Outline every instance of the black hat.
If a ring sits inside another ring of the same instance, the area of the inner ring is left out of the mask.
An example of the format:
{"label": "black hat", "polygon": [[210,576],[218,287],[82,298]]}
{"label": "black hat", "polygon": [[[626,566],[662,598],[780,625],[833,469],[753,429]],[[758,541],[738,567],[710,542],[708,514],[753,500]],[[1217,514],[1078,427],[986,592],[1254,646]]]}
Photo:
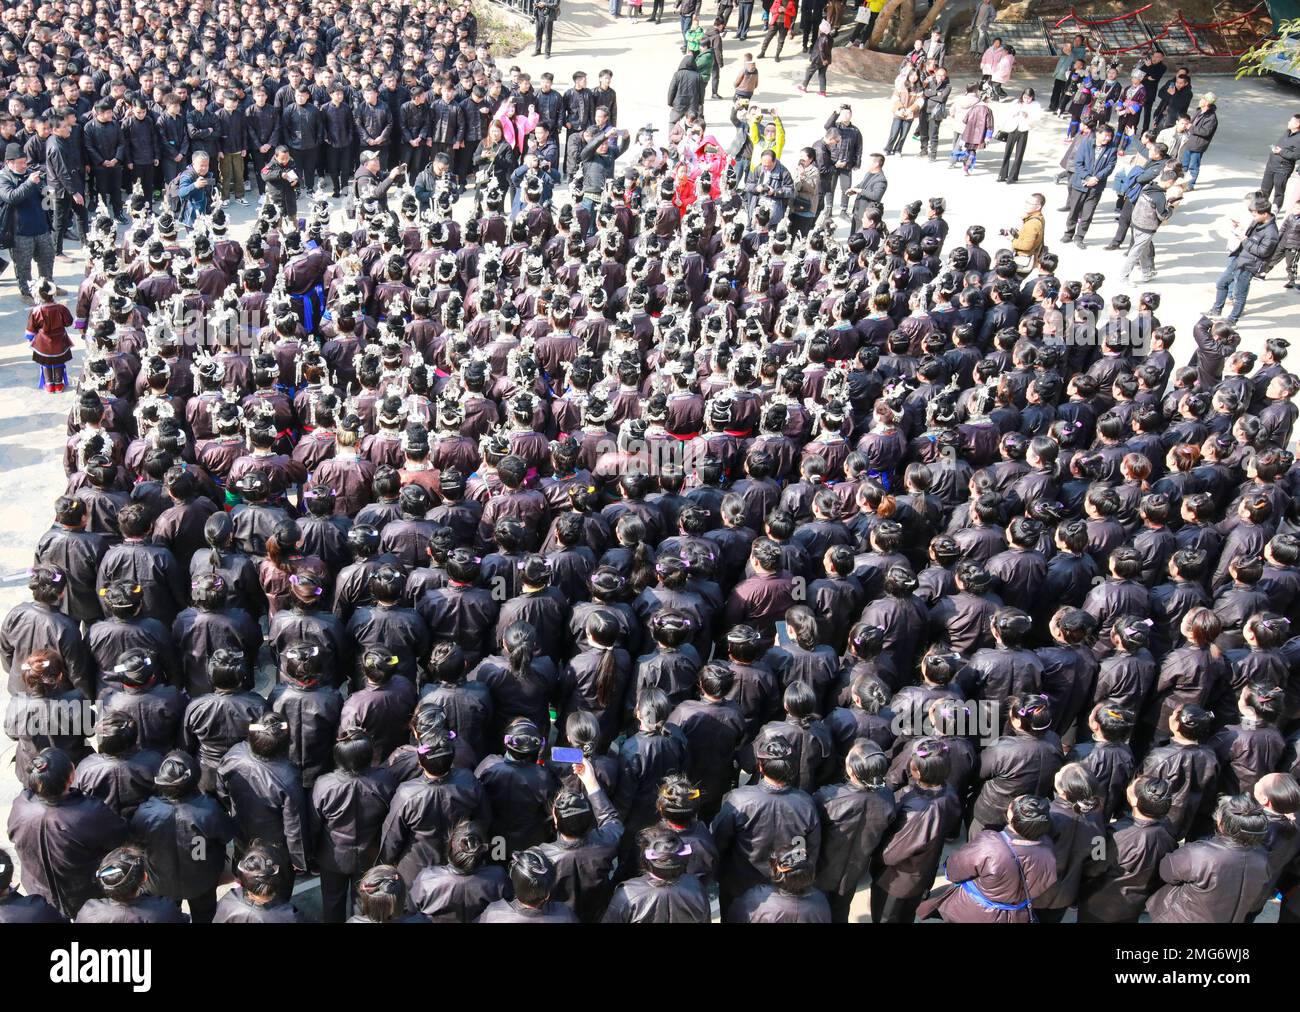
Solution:
{"label": "black hat", "polygon": [[11,161],[20,159],[25,157],[25,153],[20,145],[12,142],[6,145],[5,154],[5,161]]}

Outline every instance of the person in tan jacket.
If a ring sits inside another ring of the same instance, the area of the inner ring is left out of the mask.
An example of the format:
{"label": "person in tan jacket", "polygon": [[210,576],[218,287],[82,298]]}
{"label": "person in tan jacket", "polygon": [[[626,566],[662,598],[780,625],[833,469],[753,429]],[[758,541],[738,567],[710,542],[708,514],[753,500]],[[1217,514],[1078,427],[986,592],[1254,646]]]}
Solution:
{"label": "person in tan jacket", "polygon": [[904,143],[915,119],[923,104],[922,89],[918,72],[913,69],[908,72],[906,77],[896,82],[891,100],[891,110],[893,117],[890,134],[885,150],[886,154],[901,154]]}
{"label": "person in tan jacket", "polygon": [[1011,245],[1021,275],[1025,275],[1036,266],[1044,245],[1045,223],[1043,213],[1045,198],[1041,193],[1033,193],[1027,199],[1025,212],[1020,227],[1002,231],[1013,239]]}

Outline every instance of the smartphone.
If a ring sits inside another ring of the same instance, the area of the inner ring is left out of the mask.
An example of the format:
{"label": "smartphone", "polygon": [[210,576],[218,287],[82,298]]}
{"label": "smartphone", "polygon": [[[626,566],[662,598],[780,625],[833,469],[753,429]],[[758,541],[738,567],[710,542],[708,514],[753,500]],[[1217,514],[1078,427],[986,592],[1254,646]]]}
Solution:
{"label": "smartphone", "polygon": [[791,642],[791,637],[786,622],[782,620],[775,623],[775,628],[777,643],[782,646],[788,646]]}
{"label": "smartphone", "polygon": [[579,748],[553,747],[551,751],[551,760],[556,763],[581,764],[585,761],[583,750]]}

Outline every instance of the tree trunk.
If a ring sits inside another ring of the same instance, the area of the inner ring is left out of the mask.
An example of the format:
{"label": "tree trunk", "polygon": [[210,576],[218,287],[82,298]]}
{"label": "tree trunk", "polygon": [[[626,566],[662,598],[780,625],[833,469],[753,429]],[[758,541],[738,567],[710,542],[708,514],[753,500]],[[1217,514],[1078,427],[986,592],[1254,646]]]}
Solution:
{"label": "tree trunk", "polygon": [[870,41],[871,48],[878,49],[885,35],[888,26],[903,0],[887,0],[881,10],[871,36]]}
{"label": "tree trunk", "polygon": [[928,38],[929,33],[941,16],[949,0],[934,0],[933,6],[928,14],[922,22],[916,27],[915,36],[923,38]]}
{"label": "tree trunk", "polygon": [[905,0],[903,11],[900,17],[900,24],[896,36],[899,49],[903,52],[910,50],[916,23],[917,4],[918,0]]}

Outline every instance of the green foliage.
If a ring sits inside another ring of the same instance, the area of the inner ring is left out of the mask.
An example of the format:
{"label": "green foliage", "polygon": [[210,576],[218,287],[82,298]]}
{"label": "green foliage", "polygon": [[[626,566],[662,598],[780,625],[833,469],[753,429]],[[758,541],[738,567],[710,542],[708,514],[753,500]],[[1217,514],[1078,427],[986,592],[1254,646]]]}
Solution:
{"label": "green foliage", "polygon": [[1300,19],[1292,19],[1280,23],[1276,34],[1248,49],[1240,58],[1236,77],[1261,76],[1272,71],[1285,70],[1292,72],[1300,71]]}

